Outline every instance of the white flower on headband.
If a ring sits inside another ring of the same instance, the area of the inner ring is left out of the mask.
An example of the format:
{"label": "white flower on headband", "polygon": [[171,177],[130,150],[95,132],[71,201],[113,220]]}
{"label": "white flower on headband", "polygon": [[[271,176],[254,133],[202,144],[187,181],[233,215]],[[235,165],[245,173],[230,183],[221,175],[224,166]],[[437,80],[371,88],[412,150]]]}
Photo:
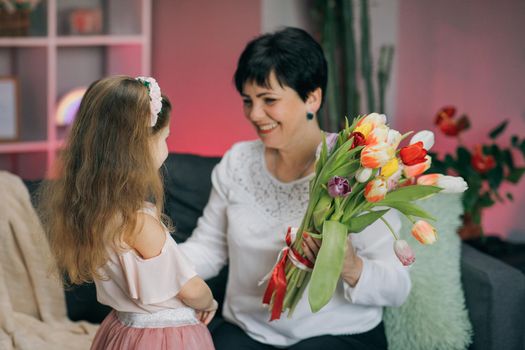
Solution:
{"label": "white flower on headband", "polygon": [[161,112],[162,106],[162,100],[161,91],[159,86],[155,79],[151,77],[144,77],[140,76],[135,79],[143,83],[147,87],[150,98],[151,121],[150,124],[151,127],[155,126],[158,118],[158,114]]}

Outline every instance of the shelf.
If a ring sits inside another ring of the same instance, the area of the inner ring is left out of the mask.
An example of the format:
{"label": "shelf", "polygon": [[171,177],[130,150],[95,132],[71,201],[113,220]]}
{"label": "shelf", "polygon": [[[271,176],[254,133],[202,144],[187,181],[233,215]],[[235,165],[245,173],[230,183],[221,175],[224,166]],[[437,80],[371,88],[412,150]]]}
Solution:
{"label": "shelf", "polygon": [[139,45],[143,44],[144,38],[140,35],[131,35],[111,36],[101,35],[99,36],[61,36],[56,38],[56,44],[59,46],[93,46],[116,45]]}
{"label": "shelf", "polygon": [[47,151],[48,147],[48,142],[44,141],[36,141],[32,142],[31,141],[27,142],[20,142],[0,143],[0,153],[23,153],[40,152]]}
{"label": "shelf", "polygon": [[[0,37],[0,76],[8,76],[16,78],[18,85],[18,113],[17,117],[18,135],[16,140],[0,141],[0,170],[7,170],[26,178],[41,178],[49,175],[63,146],[69,127],[58,126],[56,122],[57,102],[67,93],[76,88],[89,86],[92,82],[105,76],[116,75],[142,76],[151,74],[151,14],[152,0],[42,0],[31,14],[29,30],[25,36]],[[101,10],[102,25],[93,27],[87,22],[96,17],[89,17],[89,9]],[[72,16],[77,9],[81,12]],[[78,18],[85,20],[79,22]]]}
{"label": "shelf", "polygon": [[45,37],[0,37],[0,47],[44,47],[48,45],[49,40]]}

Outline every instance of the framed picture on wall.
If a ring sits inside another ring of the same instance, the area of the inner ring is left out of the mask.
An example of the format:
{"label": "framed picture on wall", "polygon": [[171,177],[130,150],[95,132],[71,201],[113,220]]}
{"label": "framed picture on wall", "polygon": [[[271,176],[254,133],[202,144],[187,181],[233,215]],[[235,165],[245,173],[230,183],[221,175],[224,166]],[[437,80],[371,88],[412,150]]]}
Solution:
{"label": "framed picture on wall", "polygon": [[18,119],[19,115],[18,94],[18,82],[16,78],[12,77],[0,77],[0,141],[7,141],[16,140],[18,137]]}

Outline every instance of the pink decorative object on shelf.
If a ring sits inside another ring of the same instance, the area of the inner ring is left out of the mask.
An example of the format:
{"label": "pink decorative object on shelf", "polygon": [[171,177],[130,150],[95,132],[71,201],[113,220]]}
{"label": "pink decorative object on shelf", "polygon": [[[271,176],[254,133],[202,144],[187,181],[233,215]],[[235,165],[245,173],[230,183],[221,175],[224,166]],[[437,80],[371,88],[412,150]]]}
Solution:
{"label": "pink decorative object on shelf", "polygon": [[85,35],[102,34],[102,12],[100,8],[86,8],[84,9],[76,9],[70,12],[69,18],[70,34],[81,35]]}

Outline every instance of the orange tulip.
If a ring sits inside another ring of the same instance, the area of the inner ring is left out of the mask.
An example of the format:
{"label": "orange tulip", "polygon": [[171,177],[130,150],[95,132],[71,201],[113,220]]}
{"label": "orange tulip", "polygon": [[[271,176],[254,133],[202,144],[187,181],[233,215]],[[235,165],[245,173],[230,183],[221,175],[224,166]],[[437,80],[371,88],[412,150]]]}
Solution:
{"label": "orange tulip", "polygon": [[404,166],[403,170],[405,177],[410,178],[412,178],[420,175],[430,168],[431,162],[431,157],[427,155],[425,158],[425,162],[410,166]]}
{"label": "orange tulip", "polygon": [[361,152],[361,163],[363,167],[375,169],[385,165],[387,163],[394,157],[395,151],[391,146],[386,143],[380,143],[378,144],[365,146]]}
{"label": "orange tulip", "polygon": [[386,196],[387,192],[387,185],[384,179],[378,177],[368,182],[365,188],[364,195],[368,202],[377,202],[381,200]]}
{"label": "orange tulip", "polygon": [[440,177],[444,176],[443,175],[438,173],[431,173],[433,174],[428,174],[421,176],[417,178],[417,184],[419,185],[436,186]]}
{"label": "orange tulip", "polygon": [[418,240],[421,243],[426,245],[429,244],[433,244],[437,239],[437,233],[435,228],[427,222],[422,220],[418,220],[413,226],[411,232],[414,238]]}
{"label": "orange tulip", "polygon": [[386,125],[377,125],[377,126],[373,128],[366,138],[366,144],[369,145],[373,145],[387,142],[388,137],[389,129]]}

